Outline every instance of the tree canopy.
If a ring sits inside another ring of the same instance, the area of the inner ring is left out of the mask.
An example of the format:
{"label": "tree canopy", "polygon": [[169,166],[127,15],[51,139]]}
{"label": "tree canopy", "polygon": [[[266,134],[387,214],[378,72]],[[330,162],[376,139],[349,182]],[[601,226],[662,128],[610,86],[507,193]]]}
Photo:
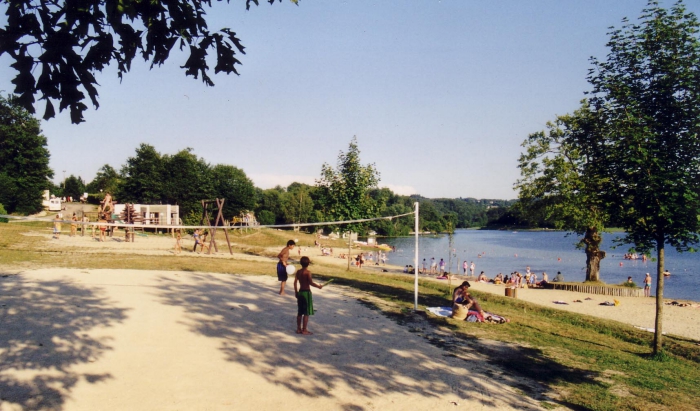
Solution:
{"label": "tree canopy", "polygon": [[574,232],[584,237],[578,245],[586,248],[587,260],[586,281],[599,281],[600,260],[605,257],[605,252],[600,250],[602,239],[602,232],[609,220],[609,216],[604,199],[599,193],[604,182],[604,176],[591,170],[596,160],[586,149],[591,139],[596,138],[597,120],[585,101],[581,108],[572,115],[558,116],[555,121],[547,123],[547,130],[531,134],[522,144],[526,151],[519,157],[519,166],[522,178],[516,182],[515,187],[519,192],[518,208],[532,221],[552,221],[555,228]]}
{"label": "tree canopy", "polygon": [[646,253],[657,250],[656,318],[653,351],[658,354],[662,349],[662,329],[664,250],[667,243],[681,252],[688,251],[699,241],[700,215],[700,109],[700,26],[695,15],[687,12],[680,1],[670,9],[661,8],[656,1],[650,1],[637,24],[624,20],[621,29],[612,29],[607,47],[611,50],[605,60],[592,59],[593,67],[587,77],[593,88],[582,108],[572,115],[559,116],[555,123],[548,124],[548,132],[535,133],[524,143],[528,150],[520,159],[522,178],[515,186],[520,189],[521,208],[532,215],[539,212],[552,219],[559,227],[578,232],[588,227],[600,227],[609,222],[626,229],[620,243],[633,245],[636,250]]}
{"label": "tree canopy", "polygon": [[8,212],[34,213],[42,210],[42,191],[49,188],[53,172],[49,167],[49,154],[46,137],[41,134],[39,123],[29,112],[20,106],[14,97],[5,98],[0,95],[0,202]]}
{"label": "tree canopy", "polygon": [[[0,29],[0,55],[6,54],[14,61],[11,65],[17,72],[12,82],[15,86],[14,93],[18,95],[18,104],[33,114],[36,96],[45,101],[44,119],[54,118],[56,110],[52,101],[58,102],[59,112],[69,108],[72,123],[84,122],[86,92],[95,109],[99,107],[96,74],[115,62],[119,78],[130,70],[133,59],[138,55],[153,67],[161,65],[168,59],[176,46],[190,54],[182,66],[186,75],[201,79],[206,85],[213,86],[209,65],[214,63],[214,73],[237,73],[236,66],[242,64],[236,57],[237,53],[246,54],[241,41],[229,27],[211,32],[207,24],[205,6],[212,7],[210,0],[169,0],[151,1],[129,0],[5,0],[7,21],[5,27]],[[246,9],[258,4],[258,0],[246,0]],[[266,0],[272,5],[276,0]]]}
{"label": "tree canopy", "polygon": [[593,85],[590,101],[601,124],[601,133],[588,141],[587,149],[599,159],[592,171],[604,177],[606,182],[601,193],[614,220],[627,231],[622,241],[635,245],[636,250],[644,252],[657,249],[657,302],[654,353],[661,352],[663,293],[664,248],[666,243],[681,251],[688,251],[698,241],[700,204],[700,94],[700,26],[695,15],[687,12],[681,1],[669,9],[661,8],[656,1],[650,1],[639,22],[635,25],[624,20],[622,28],[610,31],[609,52],[606,61],[592,59],[593,67],[587,79]]}
{"label": "tree canopy", "polygon": [[[370,191],[376,188],[380,180],[380,175],[374,164],[361,165],[360,152],[356,137],[353,137],[346,152],[339,152],[335,168],[327,163],[323,164],[320,179],[316,181],[319,192],[320,205],[324,213],[331,221],[352,220],[372,218],[379,216],[377,204],[370,195]],[[363,224],[350,224],[343,228],[352,231],[359,231]]]}

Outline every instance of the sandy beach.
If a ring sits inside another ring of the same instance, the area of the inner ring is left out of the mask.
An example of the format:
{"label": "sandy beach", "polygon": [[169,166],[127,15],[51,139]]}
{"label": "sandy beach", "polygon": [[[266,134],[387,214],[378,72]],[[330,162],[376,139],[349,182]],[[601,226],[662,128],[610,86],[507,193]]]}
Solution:
{"label": "sandy beach", "polygon": [[[399,325],[381,314],[375,307],[392,304],[348,288],[333,285],[313,293],[317,312],[309,324],[314,336],[295,335],[296,303],[292,296],[278,297],[275,277],[164,271],[68,269],[0,269],[0,321],[0,411],[35,409],[60,410],[203,410],[303,408],[313,410],[367,410],[542,409],[541,401],[556,400],[558,393],[546,390],[541,384],[508,374],[494,364],[493,359],[513,350],[512,346],[482,339],[475,342],[453,339],[450,331],[432,326],[422,315],[413,314],[410,325]],[[653,327],[654,300],[643,298],[621,298],[618,308],[597,305],[608,297],[552,290],[521,289],[518,298],[537,304],[615,320],[647,328]],[[88,237],[66,237],[44,243],[48,250],[104,251],[158,255],[173,259],[174,239],[165,235],[140,238],[134,243],[124,243],[115,237],[102,244]],[[664,324],[666,332],[700,340],[699,308],[665,306]],[[186,253],[201,258],[229,258],[266,261],[274,265],[274,258],[230,253],[220,244],[220,252],[213,255]],[[303,254],[326,264],[344,266],[347,260],[320,255],[319,248],[302,246]],[[474,282],[473,289],[503,295],[504,287]],[[374,265],[364,268],[383,275]],[[392,272],[401,272],[400,267],[386,266]],[[569,305],[555,305],[556,300],[567,301]],[[451,346],[449,352],[434,341]],[[186,239],[182,249],[191,249]]]}
{"label": "sandy beach", "polygon": [[[541,289],[518,289],[518,299],[544,306],[617,321],[653,331],[655,319],[655,298],[633,297],[616,297],[559,290]],[[671,305],[664,305],[663,312],[663,332],[700,341],[700,304],[693,302],[691,306],[683,307]],[[505,295],[504,286],[472,281],[472,288],[479,291],[500,295]],[[603,306],[598,304],[607,301],[612,302],[615,298],[621,303],[617,306]],[[568,304],[557,304],[553,301],[560,301]],[[573,302],[579,300],[583,302]]]}
{"label": "sandy beach", "polygon": [[540,410],[539,399],[522,393],[523,379],[514,379],[490,363],[483,347],[462,346],[457,355],[445,355],[443,349],[427,342],[427,329],[420,333],[399,325],[357,300],[362,297],[352,290],[330,286],[314,293],[316,313],[308,326],[314,336],[295,335],[296,303],[292,296],[276,296],[277,282],[274,277],[181,272],[115,270],[41,269],[0,276],[2,295],[0,339],[0,409],[4,411],[33,409],[62,410],[276,410],[280,408],[318,410],[407,410],[501,409]]}

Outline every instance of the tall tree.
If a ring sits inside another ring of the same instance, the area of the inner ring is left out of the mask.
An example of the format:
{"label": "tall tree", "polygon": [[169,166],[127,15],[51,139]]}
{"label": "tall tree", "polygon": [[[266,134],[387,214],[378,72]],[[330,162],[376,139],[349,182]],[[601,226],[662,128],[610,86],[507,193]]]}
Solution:
{"label": "tall tree", "polygon": [[668,10],[651,1],[637,24],[631,24],[624,20],[622,28],[610,32],[609,51],[606,61],[592,60],[593,66],[588,79],[593,87],[590,102],[604,123],[603,138],[591,139],[590,149],[602,160],[596,163],[596,172],[607,178],[604,194],[614,218],[626,231],[624,242],[634,244],[637,250],[644,252],[657,249],[656,314],[653,350],[656,355],[662,350],[662,328],[664,252],[666,243],[681,251],[687,251],[698,241],[700,205],[700,99],[700,42],[698,38],[700,27],[695,15],[687,12],[680,1]]}
{"label": "tall tree", "polygon": [[254,184],[241,169],[233,166],[220,164],[213,167],[210,173],[210,179],[212,186],[213,192],[216,198],[224,198],[224,214],[226,218],[231,218],[245,211],[253,210],[256,204],[256,194]]}
{"label": "tall tree", "polygon": [[526,151],[519,158],[519,167],[522,178],[516,182],[515,189],[519,191],[519,202],[517,206],[527,218],[533,221],[552,221],[556,228],[570,231],[583,236],[578,246],[585,248],[586,257],[586,281],[600,281],[600,262],[605,256],[605,252],[600,250],[602,239],[602,232],[609,219],[604,200],[599,194],[605,178],[596,172],[589,172],[595,160],[584,148],[597,135],[596,130],[597,120],[585,101],[581,108],[572,115],[558,116],[555,121],[547,123],[547,130],[531,134],[522,144]]}
{"label": "tall tree", "polygon": [[[360,151],[357,144],[357,140],[354,135],[346,152],[339,152],[336,167],[332,167],[327,163],[323,163],[321,177],[316,183],[319,190],[320,207],[325,215],[332,220],[339,221],[354,220],[372,218],[378,216],[378,206],[370,195],[371,190],[377,188],[380,178],[379,174],[374,164],[362,165],[360,159]],[[344,231],[361,233],[367,227],[361,223],[350,223],[340,228]],[[348,271],[350,268],[350,253],[348,259]]]}
{"label": "tall tree", "polygon": [[104,164],[97,172],[95,177],[91,182],[87,184],[86,189],[91,193],[108,192],[113,194],[117,192],[121,181],[119,174],[113,167],[108,164]]}
{"label": "tall tree", "polygon": [[282,187],[278,186],[274,188],[264,190],[260,189],[256,189],[257,195],[257,203],[255,208],[255,212],[259,222],[264,225],[280,224],[284,224],[283,200],[284,190]]}
{"label": "tall tree", "polygon": [[308,185],[299,183],[293,183],[288,186],[282,207],[286,222],[292,224],[299,223],[310,222],[314,215],[313,213],[314,205],[311,192],[314,188]]}
{"label": "tall tree", "polygon": [[146,144],[141,144],[136,151],[136,155],[127,159],[126,163],[122,168],[121,172],[123,180],[116,197],[121,202],[130,202],[148,204],[157,204],[163,198],[164,186],[163,179],[165,175],[165,163],[161,155],[153,146]]}
{"label": "tall tree", "polygon": [[[96,74],[115,61],[119,79],[131,69],[131,63],[137,53],[153,67],[162,65],[169,57],[175,45],[189,50],[189,56],[182,66],[187,76],[200,77],[206,85],[213,86],[207,54],[213,51],[216,57],[214,72],[237,73],[236,66],[242,64],[235,56],[237,52],[245,54],[243,45],[230,28],[223,28],[217,32],[210,32],[207,24],[205,6],[213,6],[210,0],[166,0],[160,1],[116,0],[5,0],[7,21],[5,27],[0,29],[0,56],[7,54],[15,62],[10,66],[18,72],[13,81],[19,104],[34,114],[35,95],[46,102],[44,120],[56,115],[52,99],[59,102],[59,110],[70,109],[72,123],[81,123],[87,106],[84,102],[86,92],[95,108],[99,107]],[[246,9],[250,8],[251,3],[258,4],[258,0],[246,0]]]}
{"label": "tall tree", "polygon": [[85,191],[85,184],[81,177],[77,177],[71,174],[64,182],[64,186],[63,195],[72,197],[72,199],[77,200],[82,196]]}
{"label": "tall tree", "polygon": [[11,96],[7,98],[0,96],[0,201],[8,212],[33,213],[42,210],[42,200],[43,190],[48,189],[50,185],[49,179],[53,177],[53,172],[49,167],[49,152],[47,148],[47,138],[41,134],[39,122],[25,109],[20,106],[15,98]]}
{"label": "tall tree", "polygon": [[[376,217],[378,212],[377,205],[370,195],[371,190],[378,187],[380,176],[374,164],[362,165],[356,137],[353,137],[346,152],[339,153],[335,169],[327,163],[322,165],[321,178],[315,181],[319,190],[321,205],[327,217],[337,221],[363,219]],[[364,226],[360,224],[348,224],[344,228],[349,231],[360,231]]]}
{"label": "tall tree", "polygon": [[163,155],[163,170],[160,176],[162,183],[162,190],[160,199],[163,203],[179,205],[181,214],[186,215],[193,211],[201,215],[202,209],[201,200],[213,200],[215,195],[212,183],[211,167],[204,159],[196,156],[191,148],[187,148],[173,155]]}

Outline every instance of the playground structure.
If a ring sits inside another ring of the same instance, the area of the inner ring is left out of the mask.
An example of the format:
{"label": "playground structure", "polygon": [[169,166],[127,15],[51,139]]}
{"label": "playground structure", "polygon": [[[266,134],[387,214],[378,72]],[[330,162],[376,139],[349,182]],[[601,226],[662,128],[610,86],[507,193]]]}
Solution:
{"label": "playground structure", "polygon": [[[211,200],[201,200],[203,211],[200,225],[208,225],[210,228],[211,239],[207,254],[211,254],[213,249],[218,253],[218,248],[216,242],[216,233],[217,227],[221,227],[224,232],[230,254],[233,255],[233,253],[228,233],[226,221],[223,216],[223,208],[225,199],[217,199]],[[214,214],[216,212],[216,216],[214,224],[211,223],[211,218]]]}
{"label": "playground structure", "polygon": [[112,220],[112,214],[114,211],[114,206],[112,197],[110,193],[106,193],[104,199],[100,203],[98,210],[98,216],[103,218],[109,222],[113,221]]}
{"label": "playground structure", "polygon": [[246,230],[251,227],[255,227],[260,225],[255,216],[253,212],[248,211],[246,212],[241,212],[239,216],[233,217],[230,223],[231,228],[235,229],[238,228],[242,230],[240,231]]}
{"label": "playground structure", "polygon": [[[143,222],[143,218],[139,212],[135,208],[133,204],[125,204],[124,209],[120,214],[121,220],[127,224],[139,224]],[[134,242],[134,227],[129,227],[124,227],[125,235],[125,242]]]}

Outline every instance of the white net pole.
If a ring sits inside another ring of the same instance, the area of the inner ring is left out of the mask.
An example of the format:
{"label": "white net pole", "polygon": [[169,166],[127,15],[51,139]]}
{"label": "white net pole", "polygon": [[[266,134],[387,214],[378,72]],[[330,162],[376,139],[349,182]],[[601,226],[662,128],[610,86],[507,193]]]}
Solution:
{"label": "white net pole", "polygon": [[415,209],[414,213],[415,219],[415,225],[414,229],[415,237],[415,243],[414,266],[414,311],[418,311],[418,272],[419,250],[419,203],[415,201]]}

